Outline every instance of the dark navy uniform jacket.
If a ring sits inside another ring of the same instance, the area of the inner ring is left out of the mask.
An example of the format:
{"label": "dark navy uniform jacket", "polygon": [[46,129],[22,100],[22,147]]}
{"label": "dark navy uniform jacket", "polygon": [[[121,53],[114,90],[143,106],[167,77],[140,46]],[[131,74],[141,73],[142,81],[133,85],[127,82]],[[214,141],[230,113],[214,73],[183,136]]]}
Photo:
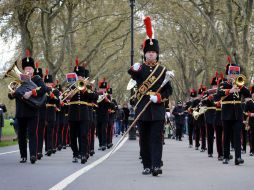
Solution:
{"label": "dark navy uniform jacket", "polygon": [[205,122],[208,124],[214,124],[215,120],[216,109],[215,104],[213,100],[206,99],[202,101],[202,105],[206,106],[207,107],[207,111],[205,113]]}
{"label": "dark navy uniform jacket", "polygon": [[[151,103],[141,116],[139,120],[142,121],[164,121],[165,119],[165,107],[163,103],[163,102],[159,103]],[[132,79],[136,80],[138,89],[142,84],[148,77],[153,71],[156,67],[145,65],[147,64],[142,64],[141,69],[137,71],[134,71],[131,67],[127,72],[131,75]],[[161,90],[159,93],[161,94],[161,99],[168,99],[168,98],[172,93],[172,88],[170,82],[168,82]],[[137,106],[135,112],[136,116],[142,111],[145,106],[150,100],[150,95],[144,95],[144,97]],[[150,92],[156,92],[160,87],[163,81],[164,81],[166,70],[165,70],[163,74],[157,82],[150,88]],[[158,72],[162,70],[162,66],[158,66],[161,68],[156,71]]]}
{"label": "dark navy uniform jacket", "polygon": [[[254,113],[254,101],[252,100],[250,100],[246,102],[245,106],[245,110],[244,110],[246,113],[251,112],[249,113]],[[252,127],[254,127],[254,117],[250,117],[249,120],[249,125]]]}
{"label": "dark navy uniform jacket", "polygon": [[[60,105],[59,95],[59,91],[57,89],[53,89],[52,91],[52,89],[47,93],[46,108],[46,120],[49,121],[56,121],[56,108],[60,106],[59,103]],[[53,93],[54,97],[50,97],[50,93]]]}
{"label": "dark navy uniform jacket", "polygon": [[[175,120],[176,124],[182,124],[180,125],[184,124],[185,115],[184,112],[185,111],[183,106],[177,106],[173,109],[172,113],[175,117]],[[180,115],[181,112],[183,115]]]}
{"label": "dark navy uniform jacket", "polygon": [[87,105],[91,95],[87,91],[83,92],[82,91],[78,91],[71,99],[69,103],[69,111],[68,115],[69,121],[88,121],[91,119],[90,117],[88,105]]}
{"label": "dark navy uniform jacket", "polygon": [[[38,116],[39,108],[33,107],[28,104],[22,99],[24,97],[17,97],[14,92],[14,94],[13,96],[9,95],[10,100],[11,99],[16,98],[16,117],[36,117]],[[46,91],[47,91],[47,87],[40,76],[36,75],[31,78],[31,80],[39,87],[41,88],[36,89],[36,93],[38,97],[41,96],[45,95]]]}
{"label": "dark navy uniform jacket", "polygon": [[229,94],[229,90],[232,88],[232,84],[227,81],[225,81],[220,84],[218,89],[217,94],[222,100],[222,120],[243,120],[243,111],[241,103],[241,98],[242,96],[246,98],[246,97],[250,97],[250,93],[248,89],[244,86],[240,89],[239,96],[238,98],[238,94],[230,93]]}

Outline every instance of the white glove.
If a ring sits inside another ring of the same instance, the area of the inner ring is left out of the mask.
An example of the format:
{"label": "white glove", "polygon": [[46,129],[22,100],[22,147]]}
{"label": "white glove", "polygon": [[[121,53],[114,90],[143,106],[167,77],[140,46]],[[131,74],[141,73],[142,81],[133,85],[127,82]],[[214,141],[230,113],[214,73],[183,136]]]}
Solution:
{"label": "white glove", "polygon": [[174,70],[170,71],[167,71],[167,74],[171,77],[169,78],[174,78],[175,74],[174,75]]}
{"label": "white glove", "polygon": [[150,101],[154,102],[152,103],[157,103],[158,101],[158,97],[155,95],[150,95]]}
{"label": "white glove", "polygon": [[140,69],[141,65],[140,63],[135,63],[132,67],[134,71],[138,71]]}

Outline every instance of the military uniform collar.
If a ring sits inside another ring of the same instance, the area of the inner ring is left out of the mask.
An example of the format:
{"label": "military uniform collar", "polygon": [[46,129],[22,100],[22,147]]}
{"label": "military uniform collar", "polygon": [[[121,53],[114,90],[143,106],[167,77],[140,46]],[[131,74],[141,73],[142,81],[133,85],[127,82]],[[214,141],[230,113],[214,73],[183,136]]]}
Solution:
{"label": "military uniform collar", "polygon": [[156,65],[160,63],[156,61],[157,62],[151,63],[150,63],[146,61],[145,63],[144,61],[144,64],[150,67],[153,67],[158,66]]}

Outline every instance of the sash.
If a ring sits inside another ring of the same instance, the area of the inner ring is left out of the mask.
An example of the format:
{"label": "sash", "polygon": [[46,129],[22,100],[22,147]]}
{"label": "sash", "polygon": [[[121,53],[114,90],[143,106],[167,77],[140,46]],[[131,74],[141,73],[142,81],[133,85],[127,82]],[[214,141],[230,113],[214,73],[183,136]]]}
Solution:
{"label": "sash", "polygon": [[138,101],[135,106],[134,109],[135,111],[136,109],[136,108],[143,98],[147,93],[148,92],[150,88],[152,88],[157,81],[161,78],[163,74],[166,69],[166,67],[163,67],[161,71],[158,73],[155,72],[158,70],[159,66],[159,64],[158,64],[153,71],[142,84],[138,89],[135,96],[136,96],[136,97]]}

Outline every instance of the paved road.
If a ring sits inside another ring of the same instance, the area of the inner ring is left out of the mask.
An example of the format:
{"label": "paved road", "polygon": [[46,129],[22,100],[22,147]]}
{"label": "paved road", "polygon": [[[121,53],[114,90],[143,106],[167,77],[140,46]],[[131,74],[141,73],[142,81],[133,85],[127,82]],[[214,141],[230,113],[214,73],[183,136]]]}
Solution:
{"label": "paved road", "polygon": [[[125,144],[115,153],[109,158],[85,173],[68,185],[66,189],[70,190],[75,189],[97,190],[101,189],[106,190],[111,189],[124,190],[131,189],[135,190],[152,189],[171,189],[184,190],[188,189],[202,190],[206,189],[223,190],[227,189],[234,190],[246,190],[254,187],[254,182],[253,178],[254,170],[254,158],[244,154],[245,164],[241,166],[235,166],[233,161],[228,165],[224,165],[216,159],[216,153],[214,158],[208,158],[206,153],[201,153],[193,149],[187,148],[187,140],[180,142],[166,139],[166,144],[164,147],[163,162],[164,160],[163,175],[156,177],[142,175],[142,166],[138,157],[138,141],[131,141],[127,140]],[[0,189],[9,190],[49,189],[70,175],[84,167],[89,166],[104,155],[110,151],[102,152],[96,151],[95,156],[90,159],[85,165],[71,163],[71,153],[70,149],[59,152],[51,157],[44,158],[33,166],[29,163],[20,165],[17,161],[19,157],[19,152],[1,155],[4,152],[16,150],[17,147],[0,148]],[[115,142],[119,139],[120,138],[115,138]]]}

